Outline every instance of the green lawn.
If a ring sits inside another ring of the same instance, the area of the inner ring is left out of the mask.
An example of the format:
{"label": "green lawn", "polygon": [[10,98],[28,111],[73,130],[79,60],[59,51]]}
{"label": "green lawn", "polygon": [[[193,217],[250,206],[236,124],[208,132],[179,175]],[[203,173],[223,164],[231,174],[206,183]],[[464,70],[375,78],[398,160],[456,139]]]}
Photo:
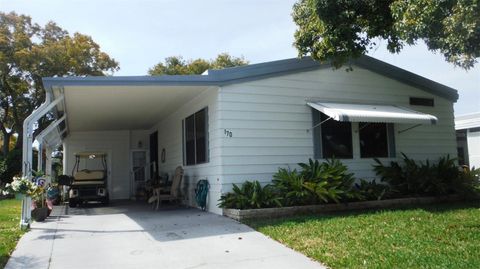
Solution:
{"label": "green lawn", "polygon": [[332,268],[480,268],[480,202],[446,204],[401,210],[381,211],[375,211],[326,216],[312,216],[248,223],[261,232],[310,257]]}
{"label": "green lawn", "polygon": [[19,227],[21,207],[21,201],[15,200],[0,200],[0,268],[3,268],[8,260],[9,256],[15,247],[18,240],[23,233]]}

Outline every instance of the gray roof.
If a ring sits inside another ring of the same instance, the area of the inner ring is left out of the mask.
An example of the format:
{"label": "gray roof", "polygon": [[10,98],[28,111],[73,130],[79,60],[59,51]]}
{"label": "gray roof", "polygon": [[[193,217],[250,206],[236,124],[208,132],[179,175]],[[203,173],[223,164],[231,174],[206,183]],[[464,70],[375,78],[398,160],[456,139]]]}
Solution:
{"label": "gray roof", "polygon": [[[208,70],[206,75],[174,75],[152,76],[112,76],[78,77],[49,77],[43,78],[44,88],[49,88],[57,86],[87,86],[154,85],[189,86],[206,85],[219,86],[271,77],[321,68],[331,68],[329,64],[321,64],[308,57],[302,58],[294,58],[269,62],[229,68],[218,70]],[[456,90],[408,71],[368,56],[363,56],[352,61],[353,64],[412,86],[417,87],[428,92],[448,99],[454,102],[458,99],[458,94]]]}

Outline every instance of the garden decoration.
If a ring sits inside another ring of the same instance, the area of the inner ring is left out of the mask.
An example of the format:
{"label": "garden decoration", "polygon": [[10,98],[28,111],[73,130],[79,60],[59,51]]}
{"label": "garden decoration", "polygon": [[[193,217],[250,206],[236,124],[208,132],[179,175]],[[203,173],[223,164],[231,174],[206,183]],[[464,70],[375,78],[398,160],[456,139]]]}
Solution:
{"label": "garden decoration", "polygon": [[12,182],[10,184],[6,184],[5,188],[2,191],[4,195],[14,195],[17,199],[22,200],[22,216],[21,220],[20,225],[22,229],[28,228],[30,223],[30,218],[28,213],[30,212],[30,202],[31,204],[30,198],[38,192],[38,186],[31,181],[29,177],[14,177]]}
{"label": "garden decoration", "polygon": [[44,221],[48,216],[53,208],[54,207],[48,206],[46,199],[46,187],[49,180],[48,178],[41,176],[37,176],[32,180],[36,186],[36,191],[32,195],[32,209],[31,214],[32,218],[36,221]]}
{"label": "garden decoration", "polygon": [[195,198],[198,206],[204,211],[206,210],[207,197],[209,189],[209,184],[208,180],[204,179],[206,180],[199,180],[197,184],[197,186],[195,190]]}
{"label": "garden decoration", "polygon": [[4,195],[14,195],[16,199],[20,200],[24,198],[26,196],[32,196],[37,190],[37,186],[29,179],[25,177],[14,177],[12,182],[6,184],[4,190],[2,191]]}

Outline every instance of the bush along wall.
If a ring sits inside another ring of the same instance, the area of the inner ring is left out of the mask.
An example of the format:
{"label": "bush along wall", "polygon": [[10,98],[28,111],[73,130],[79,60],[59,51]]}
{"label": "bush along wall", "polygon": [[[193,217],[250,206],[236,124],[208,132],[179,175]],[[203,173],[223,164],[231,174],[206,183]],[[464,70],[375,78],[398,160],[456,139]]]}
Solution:
{"label": "bush along wall", "polygon": [[272,183],[263,186],[257,181],[247,181],[240,185],[233,184],[233,191],[220,196],[219,204],[220,208],[247,209],[310,205],[359,201],[378,200],[393,198],[430,196],[457,194],[469,197],[480,195],[480,169],[471,169],[458,167],[453,159],[448,156],[441,158],[437,161],[432,163],[428,160],[424,162],[414,161],[403,154],[402,162],[390,162],[387,166],[377,159],[373,168],[381,182],[363,180],[356,180],[353,175],[341,161],[336,159],[329,159],[324,162],[310,159],[308,163],[299,163],[300,170],[280,168],[273,178]]}

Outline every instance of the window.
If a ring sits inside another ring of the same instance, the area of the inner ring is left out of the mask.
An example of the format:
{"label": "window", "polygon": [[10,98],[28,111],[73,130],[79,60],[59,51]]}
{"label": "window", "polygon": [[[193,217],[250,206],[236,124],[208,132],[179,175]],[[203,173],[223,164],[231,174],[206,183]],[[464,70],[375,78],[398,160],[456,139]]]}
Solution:
{"label": "window", "polygon": [[[316,159],[329,158],[333,157],[343,159],[349,159],[353,158],[352,131],[352,123],[348,122],[341,122],[330,119],[324,114],[314,109],[312,110],[313,116],[313,127],[314,145],[314,156]],[[354,137],[359,140],[359,146],[360,158],[392,157],[396,156],[395,148],[394,125],[391,123],[358,123],[358,139],[356,132]]]}
{"label": "window", "polygon": [[329,117],[322,113],[320,118],[323,123],[319,129],[321,129],[322,158],[353,158],[352,141],[352,131],[350,122],[341,122],[330,119],[331,120],[327,120]]}
{"label": "window", "polygon": [[184,163],[187,165],[192,165],[204,163],[208,162],[208,133],[208,128],[207,107],[187,117],[184,121],[183,125],[184,143]]}
{"label": "window", "polygon": [[434,99],[430,98],[426,98],[410,97],[410,105],[424,106],[428,106],[433,107],[434,105]]}
{"label": "window", "polygon": [[389,157],[389,154],[387,123],[359,123],[360,154],[361,158]]}

